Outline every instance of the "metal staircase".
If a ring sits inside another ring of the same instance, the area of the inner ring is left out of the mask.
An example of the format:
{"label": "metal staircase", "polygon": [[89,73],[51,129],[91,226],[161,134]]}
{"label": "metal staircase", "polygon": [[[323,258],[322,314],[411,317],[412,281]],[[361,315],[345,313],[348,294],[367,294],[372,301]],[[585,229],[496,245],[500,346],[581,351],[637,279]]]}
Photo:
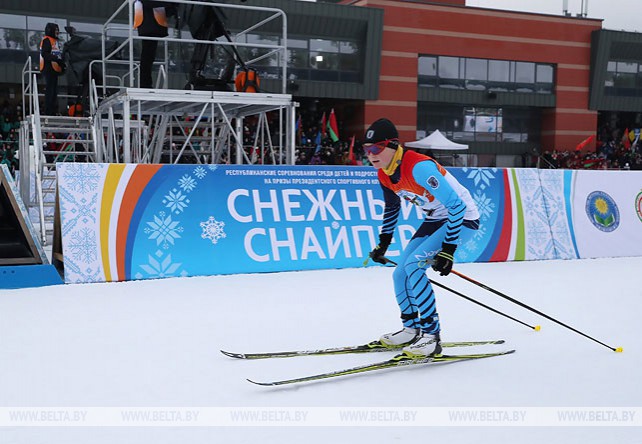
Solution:
{"label": "metal staircase", "polygon": [[56,196],[56,162],[96,162],[96,145],[91,117],[40,116],[37,84],[35,73],[31,85],[32,90],[29,97],[32,113],[22,122],[20,134],[20,150],[19,155],[21,163],[20,188],[21,197],[27,209],[30,218],[39,229],[42,244],[47,244],[50,240],[53,230]]}

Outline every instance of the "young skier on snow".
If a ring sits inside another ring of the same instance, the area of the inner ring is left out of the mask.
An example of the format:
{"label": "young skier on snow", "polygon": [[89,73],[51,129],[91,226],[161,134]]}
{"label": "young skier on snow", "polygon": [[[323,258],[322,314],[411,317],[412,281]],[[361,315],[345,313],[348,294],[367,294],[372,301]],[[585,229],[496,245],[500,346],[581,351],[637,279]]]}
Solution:
{"label": "young skier on snow", "polygon": [[421,207],[425,214],[425,219],[403,251],[393,275],[394,290],[401,313],[403,328],[399,331],[382,335],[379,340],[382,345],[393,348],[403,346],[403,352],[410,357],[417,358],[441,353],[440,324],[437,311],[434,291],[425,272],[429,265],[443,276],[449,274],[452,268],[457,245],[467,241],[479,227],[479,211],[468,190],[432,158],[412,151],[405,150],[399,140],[396,126],[389,119],[378,119],[366,131],[363,146],[369,161],[378,172],[378,177],[384,193],[385,206],[379,242],[369,256],[374,262],[386,264],[385,254],[391,242],[400,211],[402,198]]}

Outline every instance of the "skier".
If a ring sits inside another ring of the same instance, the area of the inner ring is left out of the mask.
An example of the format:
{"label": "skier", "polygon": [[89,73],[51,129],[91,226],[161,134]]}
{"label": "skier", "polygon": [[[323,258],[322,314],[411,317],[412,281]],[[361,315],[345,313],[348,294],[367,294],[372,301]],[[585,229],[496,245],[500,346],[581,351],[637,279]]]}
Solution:
{"label": "skier", "polygon": [[379,119],[370,126],[365,135],[363,146],[369,161],[378,172],[378,177],[384,193],[385,207],[378,245],[370,252],[369,257],[377,263],[386,264],[385,254],[391,242],[400,211],[402,198],[422,208],[426,216],[402,254],[393,275],[394,290],[401,313],[403,328],[399,331],[382,335],[379,340],[382,346],[393,348],[403,347],[404,354],[414,358],[441,354],[440,324],[436,308],[435,294],[425,271],[429,265],[443,276],[448,275],[452,268],[457,245],[469,239],[479,227],[479,211],[468,190],[432,158],[415,152],[405,150],[399,140],[396,126],[389,119]]}

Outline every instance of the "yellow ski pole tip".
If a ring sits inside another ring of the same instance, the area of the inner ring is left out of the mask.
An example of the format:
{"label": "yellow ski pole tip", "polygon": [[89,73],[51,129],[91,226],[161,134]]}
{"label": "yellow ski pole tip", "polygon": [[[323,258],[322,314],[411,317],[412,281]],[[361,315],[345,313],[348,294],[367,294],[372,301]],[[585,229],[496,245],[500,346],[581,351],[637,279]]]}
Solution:
{"label": "yellow ski pole tip", "polygon": [[615,352],[620,353],[624,352],[623,351],[623,348],[621,347],[617,347],[615,350]]}
{"label": "yellow ski pole tip", "polygon": [[541,330],[541,326],[540,325],[536,325],[534,328],[535,331],[539,331]]}

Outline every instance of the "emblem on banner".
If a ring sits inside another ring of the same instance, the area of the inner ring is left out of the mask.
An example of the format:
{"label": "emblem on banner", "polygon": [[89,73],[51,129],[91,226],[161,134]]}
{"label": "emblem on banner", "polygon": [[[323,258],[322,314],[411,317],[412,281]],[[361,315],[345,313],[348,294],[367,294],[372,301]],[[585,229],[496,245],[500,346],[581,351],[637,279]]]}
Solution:
{"label": "emblem on banner", "polygon": [[636,197],[635,202],[635,208],[638,218],[639,216],[640,221],[642,221],[642,191],[640,191]]}
{"label": "emblem on banner", "polygon": [[603,191],[594,191],[588,195],[586,202],[586,211],[587,215],[595,227],[604,232],[609,232],[613,231],[619,226],[620,218],[618,207],[612,197]]}

